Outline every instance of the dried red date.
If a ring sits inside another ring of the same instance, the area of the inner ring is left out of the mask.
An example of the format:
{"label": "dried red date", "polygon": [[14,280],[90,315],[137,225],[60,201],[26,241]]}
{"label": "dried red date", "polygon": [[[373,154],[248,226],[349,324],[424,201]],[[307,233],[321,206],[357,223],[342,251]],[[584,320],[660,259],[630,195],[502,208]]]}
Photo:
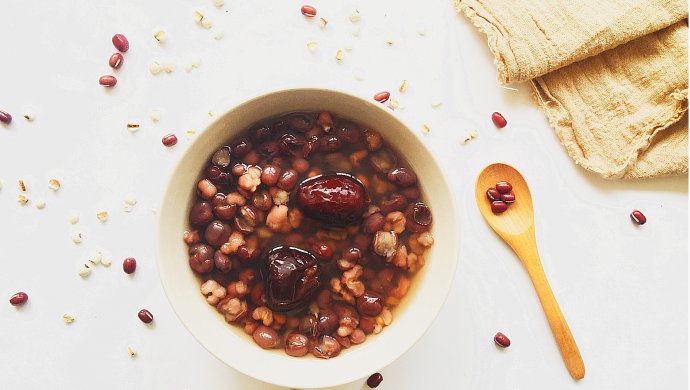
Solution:
{"label": "dried red date", "polygon": [[270,250],[267,254],[261,269],[262,275],[265,282],[265,292],[268,306],[275,311],[290,311],[303,307],[314,294],[319,286],[320,267],[315,257],[309,252],[294,247],[280,246]]}
{"label": "dried red date", "polygon": [[297,204],[306,215],[321,222],[334,226],[343,226],[360,220],[367,202],[367,196],[366,189],[359,180],[347,174],[331,174],[318,176],[304,181],[299,185],[297,192]]}

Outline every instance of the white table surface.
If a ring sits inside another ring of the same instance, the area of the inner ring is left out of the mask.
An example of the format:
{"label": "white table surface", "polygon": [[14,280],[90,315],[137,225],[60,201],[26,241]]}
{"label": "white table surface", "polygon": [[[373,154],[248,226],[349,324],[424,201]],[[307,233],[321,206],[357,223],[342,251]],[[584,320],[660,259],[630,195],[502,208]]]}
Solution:
{"label": "white table surface", "polygon": [[[454,188],[461,222],[461,251],[454,284],[443,310],[425,336],[410,351],[381,371],[385,378],[380,389],[688,389],[688,240],[687,177],[635,182],[608,182],[574,165],[530,99],[528,85],[516,85],[518,92],[499,87],[484,37],[453,10],[452,1],[392,1],[312,2],[329,22],[325,30],[300,15],[298,1],[227,1],[217,10],[210,1],[148,0],[46,2],[7,0],[0,7],[0,107],[15,115],[11,127],[0,125],[0,263],[0,375],[1,389],[273,389],[224,365],[203,349],[181,325],[164,296],[154,262],[156,205],[167,177],[191,139],[185,135],[186,129],[202,130],[211,120],[208,111],[218,112],[264,91],[295,86],[332,87],[367,98],[381,90],[391,90],[404,108],[395,112],[437,154]],[[535,199],[538,242],[544,267],[580,348],[588,371],[584,380],[575,384],[565,369],[528,277],[515,257],[483,221],[474,203],[473,185],[480,168],[496,160],[512,163],[525,174]],[[105,92],[96,80],[110,71],[106,61],[114,49],[109,40],[114,33],[124,33],[132,43],[114,89]],[[110,268],[97,267],[87,280],[77,276],[77,268],[97,248],[114,261]],[[175,64],[173,73],[150,75],[147,64],[156,59]],[[138,270],[131,280],[120,271],[123,257],[139,258]],[[19,310],[5,300],[20,289],[29,293],[30,302]],[[514,344],[507,350],[498,350],[491,339],[497,330],[508,334]],[[22,207],[17,201],[17,179],[27,182],[31,203]],[[155,327],[142,326],[135,314],[144,306],[155,314]],[[649,222],[641,227],[631,224],[628,215],[633,208],[644,210]],[[198,8],[214,24],[210,32],[195,24],[192,14]],[[497,131],[489,119],[492,111],[503,112],[510,125]],[[181,142],[169,150],[160,145],[162,135],[177,132]],[[167,31],[167,42],[161,46],[151,36],[158,28]],[[63,187],[54,194],[46,186],[50,178],[59,177]],[[473,128],[480,136],[464,146],[460,141]],[[123,212],[125,198],[138,200],[132,213]],[[141,123],[141,130],[132,136],[125,127],[128,122]],[[109,211],[109,220],[101,224],[94,214],[100,209]],[[84,242],[75,246],[70,237],[73,232],[83,232]],[[357,8],[362,16],[358,26],[347,18]],[[184,68],[198,57],[202,64],[188,74]],[[148,117],[150,109],[162,110],[158,124]],[[410,85],[404,95],[396,92],[403,78]],[[306,50],[308,40],[319,43],[315,55]],[[29,109],[36,115],[31,124],[21,117]],[[77,318],[70,326],[61,319],[66,312]],[[345,50],[342,64],[334,59],[337,49]],[[127,355],[128,344],[139,353],[134,360]],[[364,380],[341,387],[360,390]],[[81,216],[76,226],[68,222],[72,213]],[[226,35],[219,41],[211,37],[221,29]],[[41,198],[47,203],[42,211],[34,206]],[[426,136],[420,131],[425,122],[432,131]]]}

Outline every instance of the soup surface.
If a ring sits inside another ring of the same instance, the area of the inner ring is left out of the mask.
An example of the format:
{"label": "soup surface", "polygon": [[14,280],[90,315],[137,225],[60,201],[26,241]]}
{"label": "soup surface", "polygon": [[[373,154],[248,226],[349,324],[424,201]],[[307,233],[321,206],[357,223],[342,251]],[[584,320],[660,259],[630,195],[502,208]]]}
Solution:
{"label": "soup surface", "polygon": [[262,349],[283,348],[288,355],[299,357],[310,354],[320,358],[334,358],[345,348],[365,342],[369,335],[379,333],[394,320],[392,312],[408,292],[412,277],[425,263],[424,254],[433,244],[431,211],[422,201],[415,172],[388,146],[377,131],[324,111],[292,113],[256,124],[214,152],[196,184],[197,195],[190,209],[188,230],[183,233],[189,248],[190,268],[201,277],[201,292],[229,324],[242,327]]}

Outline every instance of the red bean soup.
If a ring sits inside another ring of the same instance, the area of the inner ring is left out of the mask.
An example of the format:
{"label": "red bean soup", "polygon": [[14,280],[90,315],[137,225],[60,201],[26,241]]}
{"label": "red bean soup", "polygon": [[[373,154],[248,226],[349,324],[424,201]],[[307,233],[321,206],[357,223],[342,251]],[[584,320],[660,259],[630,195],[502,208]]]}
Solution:
{"label": "red bean soup", "polygon": [[183,233],[189,248],[189,265],[201,278],[200,292],[230,325],[241,327],[263,349],[282,348],[288,355],[298,357],[310,354],[320,358],[334,358],[345,348],[365,342],[369,335],[378,334],[393,321],[393,311],[408,292],[413,275],[425,265],[425,253],[433,244],[431,211],[421,198],[416,174],[403,159],[387,146],[381,135],[374,130],[324,111],[292,113],[260,122],[214,152],[200,176],[195,199],[189,214],[189,229]]}

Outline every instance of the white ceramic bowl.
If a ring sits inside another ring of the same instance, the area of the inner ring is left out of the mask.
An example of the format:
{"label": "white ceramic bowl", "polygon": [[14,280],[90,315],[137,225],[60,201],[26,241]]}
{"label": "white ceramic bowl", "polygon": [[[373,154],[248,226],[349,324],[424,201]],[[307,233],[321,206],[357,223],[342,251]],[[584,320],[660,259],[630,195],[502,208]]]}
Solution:
{"label": "white ceramic bowl", "polygon": [[[433,155],[413,133],[378,103],[368,101],[340,92],[321,89],[295,89],[279,91],[254,98],[230,110],[203,131],[186,151],[173,171],[164,194],[159,213],[157,265],[162,282],[170,303],[184,325],[202,345],[220,360],[247,375],[269,383],[295,388],[312,388],[332,386],[350,382],[366,377],[392,362],[410,348],[426,331],[440,310],[450,288],[456,266],[458,250],[458,223],[450,190]],[[418,175],[423,196],[433,213],[433,229],[435,244],[426,257],[426,266],[412,279],[413,286],[399,307],[394,310],[394,321],[378,335],[370,335],[364,343],[342,351],[338,357],[328,360],[318,359],[309,355],[302,358],[289,357],[282,350],[268,351],[259,348],[241,328],[228,325],[217,311],[205,301],[199,290],[200,282],[188,265],[187,249],[182,239],[182,233],[187,227],[187,217],[198,176],[212,153],[220,146],[257,121],[292,111],[315,111],[328,110],[379,131],[389,145],[406,159]]]}

